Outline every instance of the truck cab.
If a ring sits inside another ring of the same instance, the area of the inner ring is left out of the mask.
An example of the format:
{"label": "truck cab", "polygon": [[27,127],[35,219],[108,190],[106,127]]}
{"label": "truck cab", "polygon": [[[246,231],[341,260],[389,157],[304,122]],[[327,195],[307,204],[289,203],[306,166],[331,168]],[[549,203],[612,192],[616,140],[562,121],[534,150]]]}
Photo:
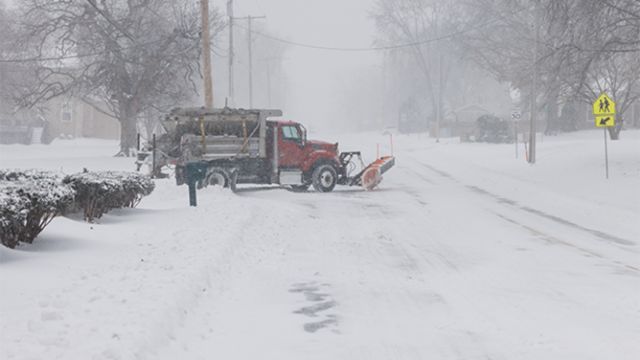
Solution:
{"label": "truck cab", "polygon": [[308,188],[314,181],[314,171],[318,168],[324,166],[324,187],[322,182],[318,185],[327,191],[335,186],[341,173],[340,161],[337,143],[332,144],[327,142],[312,140],[308,140],[306,128],[302,124],[291,121],[269,122],[269,126],[275,133],[274,139],[277,140],[277,146],[272,147],[277,154],[271,156],[274,160],[273,167],[278,170],[279,174],[278,178],[281,185],[289,185],[299,189]]}

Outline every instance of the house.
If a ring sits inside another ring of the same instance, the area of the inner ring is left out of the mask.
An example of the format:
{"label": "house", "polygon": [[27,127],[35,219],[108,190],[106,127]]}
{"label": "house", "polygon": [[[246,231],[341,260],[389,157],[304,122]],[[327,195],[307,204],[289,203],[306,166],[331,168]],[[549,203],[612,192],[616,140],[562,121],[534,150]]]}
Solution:
{"label": "house", "polygon": [[119,139],[120,135],[120,126],[118,120],[97,109],[93,106],[77,98],[71,97],[60,97],[50,101],[43,112],[43,116],[47,125],[46,133],[50,138],[65,137],[70,137],[75,138],[80,137],[110,139]]}
{"label": "house", "polygon": [[[468,104],[449,111],[445,113],[441,122],[439,125],[439,137],[457,137],[466,138],[474,132],[477,120],[481,115],[492,114],[489,110],[477,104]],[[435,134],[435,128],[436,124],[432,122],[430,129],[430,134]]]}
{"label": "house", "polygon": [[76,138],[81,137],[107,139],[120,139],[120,126],[118,120],[80,99],[73,97],[59,97],[51,100],[42,106],[40,110],[20,110],[16,112],[5,111],[0,113],[0,143],[37,143],[41,142],[48,143],[57,138]]}

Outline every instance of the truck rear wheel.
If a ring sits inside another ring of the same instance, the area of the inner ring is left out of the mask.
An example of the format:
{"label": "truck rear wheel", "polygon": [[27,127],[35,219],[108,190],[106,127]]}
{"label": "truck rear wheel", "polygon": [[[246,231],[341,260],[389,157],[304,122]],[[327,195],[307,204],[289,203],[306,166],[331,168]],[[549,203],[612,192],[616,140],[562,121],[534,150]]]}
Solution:
{"label": "truck rear wheel", "polygon": [[312,183],[315,190],[319,192],[331,192],[334,188],[337,182],[337,173],[335,169],[332,165],[321,165],[314,170],[312,174]]}
{"label": "truck rear wheel", "polygon": [[210,172],[206,179],[206,185],[209,186],[218,186],[227,187],[229,184],[229,180],[227,174],[222,170],[217,169]]}

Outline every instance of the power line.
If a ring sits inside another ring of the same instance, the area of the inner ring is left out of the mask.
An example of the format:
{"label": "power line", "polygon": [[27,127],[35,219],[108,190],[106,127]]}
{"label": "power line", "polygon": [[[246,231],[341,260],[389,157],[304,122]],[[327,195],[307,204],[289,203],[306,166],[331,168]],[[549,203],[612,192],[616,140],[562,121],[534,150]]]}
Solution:
{"label": "power line", "polygon": [[[251,29],[250,31],[255,34],[262,36],[271,40],[295,46],[320,50],[334,51],[351,52],[362,52],[381,51],[398,49],[402,48],[413,47],[429,43],[448,39],[488,26],[503,19],[501,18],[495,18],[491,20],[472,27],[454,32],[444,35],[418,41],[400,44],[372,47],[339,47],[325,46],[299,42],[284,39]],[[527,9],[528,8],[521,9],[506,15],[509,16],[515,15]],[[247,31],[249,31],[249,29],[241,25],[237,25]]]}

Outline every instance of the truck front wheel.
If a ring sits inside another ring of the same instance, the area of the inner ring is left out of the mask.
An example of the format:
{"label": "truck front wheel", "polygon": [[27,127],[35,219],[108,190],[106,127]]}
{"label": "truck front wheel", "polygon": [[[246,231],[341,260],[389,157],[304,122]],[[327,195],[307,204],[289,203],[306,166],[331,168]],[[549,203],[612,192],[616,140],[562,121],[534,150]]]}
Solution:
{"label": "truck front wheel", "polygon": [[337,182],[337,173],[335,169],[332,165],[326,165],[326,164],[318,167],[313,171],[312,176],[312,183],[315,190],[319,192],[331,192],[334,188]]}

